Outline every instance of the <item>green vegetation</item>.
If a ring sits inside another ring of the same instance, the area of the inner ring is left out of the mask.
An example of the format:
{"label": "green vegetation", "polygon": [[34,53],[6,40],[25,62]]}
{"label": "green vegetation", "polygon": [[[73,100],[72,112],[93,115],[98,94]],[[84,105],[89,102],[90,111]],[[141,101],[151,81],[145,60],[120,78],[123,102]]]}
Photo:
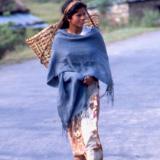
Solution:
{"label": "green vegetation", "polygon": [[129,25],[131,26],[135,26],[150,27],[156,27],[158,26],[157,22],[158,22],[159,19],[160,21],[160,13],[158,11],[144,10],[144,14],[143,18],[140,19],[139,17],[134,17],[130,19],[130,21]]}
{"label": "green vegetation", "polygon": [[16,7],[16,3],[15,5],[14,1],[6,0],[5,1],[1,1],[0,4],[1,11],[3,11],[5,15],[11,14],[10,13],[10,11],[15,9]]}
{"label": "green vegetation", "polygon": [[24,0],[24,4],[30,9],[33,14],[43,19],[45,22],[49,23],[53,23],[57,21],[60,17],[61,16],[60,13],[60,9],[61,3],[54,3],[56,2],[49,0],[51,1],[46,2],[45,0],[45,3],[42,3],[42,1],[40,1],[41,3],[38,2],[38,0],[34,1],[36,0]]}
{"label": "green vegetation", "polygon": [[0,43],[1,41],[0,46],[0,60],[3,57],[7,50],[8,51],[9,51],[15,48],[15,46],[19,44],[23,44],[24,43],[25,35],[25,31],[23,30],[17,30],[19,31],[15,30],[9,28],[13,25],[7,24],[5,25],[0,25]]}
{"label": "green vegetation", "polygon": [[[23,60],[34,58],[35,58],[35,55],[34,54],[28,46],[26,46],[24,42],[26,38],[32,36],[38,32],[40,30],[36,30],[30,29],[24,30],[14,31],[9,28],[10,27],[9,23],[8,25],[2,25],[0,26],[0,64],[10,63],[14,63],[19,62]],[[60,4],[51,2],[39,3],[38,0],[37,1],[37,2],[34,0],[24,0],[24,4],[29,8],[33,14],[38,16],[48,23],[53,23],[59,19],[60,15]],[[2,58],[3,56],[3,59],[1,59]]]}
{"label": "green vegetation", "polygon": [[157,25],[156,22],[157,21],[160,19],[160,13],[157,11],[149,11],[145,10],[144,13],[144,17],[142,19],[141,24],[142,26],[151,27],[155,27]]}
{"label": "green vegetation", "polygon": [[32,59],[36,57],[32,51],[26,46],[18,45],[20,46],[16,46],[14,50],[11,52],[7,52],[5,56],[1,61],[0,59],[0,65],[5,64],[10,64],[19,63],[25,60],[27,60]]}
{"label": "green vegetation", "polygon": [[113,3],[115,0],[86,0],[86,1],[88,4],[88,6],[93,7],[97,7],[99,11],[103,14],[106,12],[106,6],[109,4]]}
{"label": "green vegetation", "polygon": [[125,28],[121,28],[114,30],[113,30],[110,32],[104,31],[103,34],[104,32],[103,36],[106,42],[109,43],[116,41],[117,41],[129,38],[130,37],[145,33],[145,32],[149,32],[154,31],[159,29],[160,28],[148,27],[123,27]]}

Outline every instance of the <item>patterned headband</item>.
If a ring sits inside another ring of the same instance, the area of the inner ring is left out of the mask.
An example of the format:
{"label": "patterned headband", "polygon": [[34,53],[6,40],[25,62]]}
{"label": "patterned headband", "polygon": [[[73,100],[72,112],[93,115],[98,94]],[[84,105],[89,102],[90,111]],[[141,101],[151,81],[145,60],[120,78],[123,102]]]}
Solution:
{"label": "patterned headband", "polygon": [[[64,11],[64,14],[62,20],[60,22],[59,26],[63,23],[63,19],[65,15],[65,13],[66,15],[68,11],[77,3],[81,2],[82,4],[81,0],[74,0],[70,3],[69,4]],[[96,26],[90,15],[86,9],[86,12],[90,20],[94,27],[95,26]]]}
{"label": "patterned headband", "polygon": [[79,0],[75,0],[70,3],[69,4],[64,11],[64,15],[65,14],[77,3],[82,2]]}

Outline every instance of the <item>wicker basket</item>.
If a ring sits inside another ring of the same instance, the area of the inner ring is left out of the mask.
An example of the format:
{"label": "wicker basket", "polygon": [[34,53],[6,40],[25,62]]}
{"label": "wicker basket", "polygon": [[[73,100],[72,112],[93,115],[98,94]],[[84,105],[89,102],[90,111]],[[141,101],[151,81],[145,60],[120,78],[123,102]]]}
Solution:
{"label": "wicker basket", "polygon": [[[40,60],[41,64],[43,64],[46,68],[48,65],[51,54],[51,50],[52,42],[56,33],[56,32],[58,28],[58,24],[60,23],[56,23],[52,25],[50,25],[32,37],[27,39],[26,40],[27,45],[29,46]],[[90,17],[87,18],[85,22],[85,25],[88,26],[93,26],[93,22],[97,26],[99,26],[99,19],[100,19],[98,14],[94,12],[92,13],[90,13]],[[94,21],[92,22],[91,22],[91,20]]]}

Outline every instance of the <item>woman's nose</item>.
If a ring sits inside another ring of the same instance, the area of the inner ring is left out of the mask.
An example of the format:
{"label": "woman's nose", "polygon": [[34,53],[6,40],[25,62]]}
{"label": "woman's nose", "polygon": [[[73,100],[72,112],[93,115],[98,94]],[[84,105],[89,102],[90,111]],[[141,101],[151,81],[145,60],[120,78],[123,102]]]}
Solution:
{"label": "woman's nose", "polygon": [[86,15],[82,16],[81,15],[81,20],[85,20],[86,19]]}

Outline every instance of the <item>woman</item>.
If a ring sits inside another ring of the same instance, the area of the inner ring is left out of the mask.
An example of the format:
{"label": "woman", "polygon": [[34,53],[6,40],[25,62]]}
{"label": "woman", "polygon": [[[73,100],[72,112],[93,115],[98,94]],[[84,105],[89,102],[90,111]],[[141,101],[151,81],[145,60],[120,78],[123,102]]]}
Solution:
{"label": "woman", "polygon": [[87,10],[87,5],[77,0],[67,0],[62,7],[62,12],[64,16],[61,24],[61,28],[57,32],[54,38],[52,49],[52,54],[48,70],[47,84],[53,87],[59,87],[59,96],[58,111],[63,127],[66,131],[70,142],[74,158],[74,160],[103,160],[103,155],[102,148],[99,137],[98,132],[99,103],[99,80],[106,84],[107,86],[106,92],[111,96],[113,92],[113,83],[109,65],[108,58],[104,42],[102,37],[99,31],[96,27],[88,27],[84,26]]}

